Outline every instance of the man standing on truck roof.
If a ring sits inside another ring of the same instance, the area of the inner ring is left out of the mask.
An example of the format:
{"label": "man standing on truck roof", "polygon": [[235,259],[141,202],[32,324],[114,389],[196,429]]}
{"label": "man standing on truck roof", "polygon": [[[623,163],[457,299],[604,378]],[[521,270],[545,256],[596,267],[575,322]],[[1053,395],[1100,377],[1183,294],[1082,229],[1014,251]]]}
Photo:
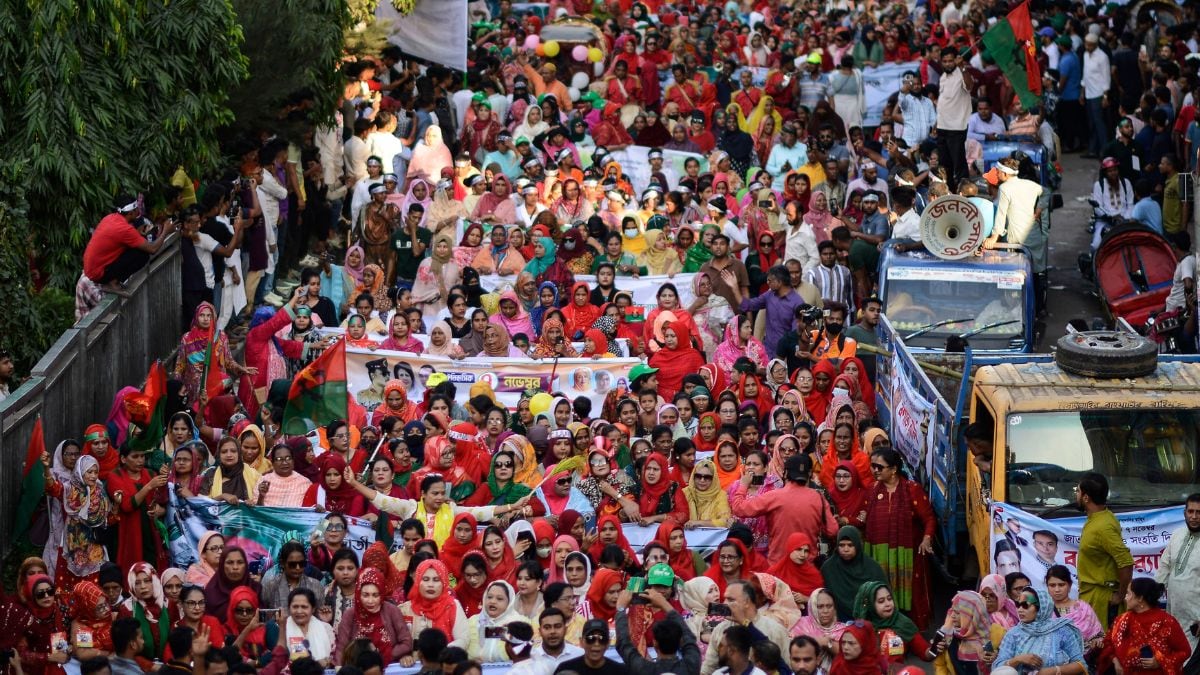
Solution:
{"label": "man standing on truck roof", "polygon": [[1200,497],[1200,493],[1194,493],[1188,496],[1184,506],[1184,525],[1173,532],[1169,544],[1163,552],[1155,579],[1166,587],[1167,608],[1180,624],[1193,648],[1196,648],[1200,631],[1200,549]]}
{"label": "man standing on truck roof", "polygon": [[1081,534],[1076,567],[1079,575],[1079,598],[1092,606],[1106,632],[1113,619],[1124,610],[1123,601],[1133,573],[1133,558],[1123,539],[1120,523],[1106,504],[1109,493],[1109,485],[1106,477],[1098,473],[1088,472],[1081,479],[1076,489],[1077,506],[1087,515]]}

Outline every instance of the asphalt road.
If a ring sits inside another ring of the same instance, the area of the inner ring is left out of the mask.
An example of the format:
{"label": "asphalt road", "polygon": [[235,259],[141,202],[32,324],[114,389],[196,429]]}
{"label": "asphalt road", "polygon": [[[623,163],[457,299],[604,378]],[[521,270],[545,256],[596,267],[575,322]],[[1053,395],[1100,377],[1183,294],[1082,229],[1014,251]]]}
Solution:
{"label": "asphalt road", "polygon": [[1091,241],[1086,228],[1092,212],[1086,200],[1091,194],[1092,186],[1097,176],[1098,161],[1081,159],[1080,154],[1070,154],[1061,159],[1063,178],[1059,191],[1063,198],[1063,207],[1052,212],[1049,252],[1049,269],[1048,314],[1045,320],[1046,328],[1037,346],[1038,352],[1048,352],[1057,339],[1066,333],[1065,326],[1072,318],[1082,318],[1090,324],[1093,318],[1102,316],[1101,303],[1094,291],[1094,285],[1082,277],[1077,264],[1077,255],[1088,250]]}

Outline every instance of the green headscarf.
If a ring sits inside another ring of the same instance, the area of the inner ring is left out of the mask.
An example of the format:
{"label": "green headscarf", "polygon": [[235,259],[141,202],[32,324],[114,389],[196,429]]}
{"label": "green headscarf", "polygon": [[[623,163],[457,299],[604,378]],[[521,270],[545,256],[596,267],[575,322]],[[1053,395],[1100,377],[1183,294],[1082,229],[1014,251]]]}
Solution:
{"label": "green headscarf", "polygon": [[539,237],[538,240],[544,248],[544,254],[529,261],[523,271],[527,272],[536,278],[545,272],[555,262],[556,245],[550,237]]}
{"label": "green headscarf", "polygon": [[[854,618],[854,607],[851,601],[866,582],[875,582],[886,583],[887,578],[879,564],[866,555],[861,533],[856,527],[848,525],[843,527],[838,531],[834,552],[822,566],[821,571],[826,587],[834,597],[839,620],[846,621]],[[842,541],[850,541],[855,547],[857,553],[851,561],[843,561],[836,551],[836,544]]]}
{"label": "green headscarf", "polygon": [[[532,492],[531,488],[523,484],[517,483],[511,479],[505,487],[500,487],[495,476],[495,461],[502,453],[498,452],[492,458],[491,467],[487,477],[487,484],[492,496],[491,505],[506,505],[513,504]],[[504,450],[503,454],[513,461],[514,478],[516,469],[516,457],[512,452]]]}
{"label": "green headscarf", "polygon": [[719,233],[720,229],[714,224],[710,223],[702,227],[698,233],[696,242],[688,249],[685,255],[685,259],[683,271],[686,273],[694,273],[699,271],[701,267],[713,257],[712,251],[703,245],[703,233],[710,228]]}
{"label": "green headscarf", "polygon": [[908,644],[918,632],[916,625],[896,607],[891,616],[885,619],[880,617],[875,610],[875,600],[877,593],[880,589],[887,588],[890,593],[890,588],[886,583],[875,581],[870,581],[861,585],[856,594],[854,602],[854,618],[870,621],[878,632],[889,628]]}

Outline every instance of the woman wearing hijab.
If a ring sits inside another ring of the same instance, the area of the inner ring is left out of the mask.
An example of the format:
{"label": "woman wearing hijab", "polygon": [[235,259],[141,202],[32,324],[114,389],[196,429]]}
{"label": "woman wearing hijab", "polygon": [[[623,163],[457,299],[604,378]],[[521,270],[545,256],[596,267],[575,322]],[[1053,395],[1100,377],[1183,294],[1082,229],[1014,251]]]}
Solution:
{"label": "woman wearing hijab", "polygon": [[[857,469],[858,477],[864,486],[872,486],[876,483],[870,467],[870,457],[860,448],[860,439],[856,430],[857,420],[853,414],[853,407],[848,397],[838,396],[830,403],[824,426],[834,431],[821,460],[822,470],[818,473],[823,486],[833,485],[833,473],[836,466],[843,460],[852,462]],[[849,428],[849,433],[840,433],[839,428]]]}
{"label": "woman wearing hijab", "polygon": [[991,642],[993,646],[991,650],[994,654],[997,645],[1001,644],[1005,629],[993,624],[982,596],[972,591],[960,591],[953,597],[950,608],[950,614],[957,618],[948,621],[950,637],[943,652],[935,661],[935,672],[968,675],[983,675],[991,665],[982,660],[986,642]]}
{"label": "woman wearing hijab", "polygon": [[744,357],[749,358],[758,368],[766,368],[769,356],[762,342],[753,336],[753,323],[747,314],[739,314],[736,320],[728,322],[723,340],[713,354],[713,361],[727,382],[732,382],[736,380],[733,366],[737,359]]}
{"label": "woman wearing hijab", "polygon": [[61,499],[66,517],[61,556],[56,571],[60,587],[65,588],[78,579],[96,579],[101,566],[108,558],[102,542],[106,527],[116,521],[116,507],[110,499],[100,476],[99,462],[91,455],[83,455],[76,463],[70,486],[58,484],[51,486]]}
{"label": "woman wearing hijab", "polygon": [[694,273],[699,272],[702,266],[712,258],[711,242],[713,237],[721,232],[720,228],[710,223],[701,227],[697,241],[687,250],[683,263],[683,273]]}
{"label": "woman wearing hijab", "polygon": [[453,160],[449,149],[443,140],[441,128],[437,124],[432,124],[427,128],[422,142],[417,144],[413,151],[413,156],[409,163],[408,172],[409,176],[421,176],[428,178],[440,176],[443,169],[448,167],[453,168]]}
{"label": "woman wearing hijab", "polygon": [[689,508],[689,518],[685,524],[688,529],[699,527],[710,527],[723,528],[729,524],[731,517],[728,496],[722,488],[716,478],[716,465],[710,458],[696,462],[692,470],[687,486],[682,489]]}
{"label": "woman wearing hijab", "polygon": [[741,110],[737,105],[732,103],[727,108],[724,126],[717,140],[717,147],[728,154],[728,158],[733,169],[739,176],[751,167],[758,164],[758,159],[755,154],[753,137],[740,126]]}
{"label": "woman wearing hijab", "polygon": [[368,264],[364,266],[361,280],[355,287],[354,296],[365,293],[372,296],[375,309],[381,316],[391,309],[392,303],[388,297],[384,271],[382,267],[376,264]]}
{"label": "woman wearing hijab", "polygon": [[861,532],[853,526],[843,526],[838,530],[835,553],[828,558],[822,566],[820,571],[826,585],[836,602],[838,618],[842,620],[851,620],[854,615],[854,600],[860,587],[869,582],[887,583],[887,578],[881,567],[865,553]]}
{"label": "woman wearing hijab", "polygon": [[468,640],[465,648],[470,658],[486,663],[497,663],[510,661],[506,651],[507,643],[504,638],[487,636],[493,628],[504,629],[513,622],[529,623],[526,619],[515,611],[516,592],[508,582],[499,580],[489,582],[483,591],[482,610],[469,618],[467,630]]}
{"label": "woman wearing hijab", "polygon": [[919,631],[916,624],[900,611],[893,599],[892,589],[885,583],[879,582],[867,582],[860,587],[854,599],[854,619],[869,621],[880,634],[881,646],[885,646],[882,655],[892,664],[902,664],[906,656],[911,655],[926,661],[932,661],[935,655],[930,649],[929,643]]}
{"label": "woman wearing hijab", "polygon": [[569,303],[561,309],[566,320],[565,333],[569,338],[573,338],[590,328],[594,322],[601,314],[600,308],[590,303],[589,285],[585,282],[576,282],[571,288]]}
{"label": "woman wearing hijab", "polygon": [[[226,334],[216,327],[218,313],[210,302],[201,302],[195,312],[189,330],[181,337],[176,364],[172,377],[182,380],[187,391],[195,394],[201,390],[201,379],[209,367],[217,368],[222,381],[229,377],[238,377],[247,370],[233,359]],[[214,359],[207,359],[211,343]]]}
{"label": "woman wearing hijab", "polygon": [[[535,327],[531,320],[531,316],[525,311],[519,298],[512,289],[506,289],[500,296],[498,312],[489,317],[489,322],[503,329],[506,334],[510,337],[517,334],[524,334],[528,337],[534,337]],[[485,331],[485,342],[487,336]]]}
{"label": "woman wearing hijab", "polygon": [[347,646],[356,639],[367,639],[387,664],[399,663],[403,666],[412,664],[412,633],[401,610],[391,603],[385,601],[384,593],[385,581],[383,574],[374,568],[365,568],[359,575],[355,589],[354,606],[344,613],[338,626],[332,656],[335,665],[342,665],[341,659]]}
{"label": "woman wearing hijab", "polygon": [[803,616],[790,631],[792,636],[806,635],[817,641],[820,648],[821,665],[826,668],[836,653],[842,635],[847,625],[838,620],[834,598],[831,592],[824,588],[816,588],[811,591]]}
{"label": "woman wearing hijab", "polygon": [[858,469],[851,460],[842,460],[834,467],[832,484],[826,487],[826,491],[838,514],[837,519],[840,525],[850,525],[861,528],[865,527],[866,521],[867,498],[870,492],[861,481]]}
{"label": "woman wearing hijab", "polygon": [[148,665],[155,660],[161,660],[167,643],[167,637],[172,624],[160,577],[154,567],[144,562],[136,562],[129,568],[126,585],[130,592],[130,597],[121,604],[118,610],[118,614],[121,618],[130,617],[138,621],[142,635],[145,639],[143,649],[137,656]]}
{"label": "woman wearing hijab", "polygon": [[824,586],[824,580],[814,562],[819,552],[808,534],[801,532],[795,532],[788,536],[786,549],[788,554],[769,568],[768,573],[782,580],[792,592],[797,603],[802,605],[808,603],[809,598],[815,590]]}
{"label": "woman wearing hijab", "polygon": [[357,288],[362,282],[366,263],[364,249],[358,245],[353,245],[348,248],[344,257],[342,269],[344,288],[349,289]]}
{"label": "woman wearing hijab", "polygon": [[526,355],[513,345],[507,330],[501,325],[494,323],[490,323],[485,330],[484,348],[479,356],[497,358],[520,358]]}
{"label": "woman wearing hijab", "polygon": [[503,174],[497,174],[493,180],[492,190],[483,194],[480,198],[471,217],[472,219],[501,225],[517,222],[516,205],[511,196],[511,185],[508,178]]}
{"label": "woman wearing hijab", "polygon": [[315,506],[324,511],[358,517],[367,514],[367,505],[365,501],[350,484],[346,477],[350,472],[345,460],[338,452],[325,452],[317,462],[321,468],[319,481],[312,484],[306,492],[302,506],[309,507]]}
{"label": "woman wearing hijab", "polygon": [[1065,675],[1083,675],[1088,672],[1083,653],[1083,639],[1078,629],[1068,617],[1055,617],[1054,604],[1047,591],[1028,588],[1022,594],[1017,604],[1020,621],[1005,634],[992,665],[993,669],[1005,666],[1024,669],[1053,668]]}
{"label": "woman wearing hijab", "polygon": [[246,554],[242,548],[234,546],[227,546],[223,550],[214,575],[205,587],[205,613],[210,616],[221,618],[227,616],[231,594],[236,588],[247,587],[257,595],[262,592],[259,583],[250,576]]}
{"label": "woman wearing hijab", "polygon": [[113,616],[112,608],[100,587],[91,581],[84,580],[76,584],[70,593],[69,602],[72,619],[66,639],[71,642],[71,655],[82,662],[94,657],[113,652],[112,629]]}
{"label": "woman wearing hijab", "polygon": [[218,464],[206,474],[201,483],[201,494],[233,504],[242,501],[254,503],[258,501],[257,487],[262,475],[242,461],[240,444],[236,437],[226,436],[221,439],[217,452]]}
{"label": "woman wearing hijab", "polygon": [[646,268],[650,275],[664,275],[673,277],[677,273],[682,271],[682,263],[672,246],[671,236],[663,230],[648,230],[644,235],[647,245],[645,250],[637,259],[637,264]]}
{"label": "woman wearing hijab", "polygon": [[[586,222],[594,215],[593,204],[583,194],[579,183],[573,179],[566,179],[562,185],[562,196],[551,205],[550,210],[555,216],[558,222],[567,223]],[[580,249],[586,248],[581,245]]]}
{"label": "woman wearing hijab", "polygon": [[830,668],[829,675],[882,675],[888,672],[888,663],[880,652],[879,637],[871,623],[856,621],[846,625],[839,639],[839,650]]}
{"label": "woman wearing hijab", "polygon": [[679,522],[687,522],[689,513],[689,507],[682,486],[669,480],[667,474],[669,466],[666,457],[653,451],[643,462],[641,470],[641,481],[635,484],[638,505],[640,516],[639,522],[643,525],[660,523],[669,519]]}
{"label": "woman wearing hijab", "polygon": [[[54,642],[60,636],[66,634],[69,620],[63,607],[55,596],[55,584],[47,574],[35,574],[22,581],[20,606],[13,603],[5,614],[5,618],[16,620],[16,627],[6,621],[3,625],[18,634],[9,637],[20,640],[17,648],[23,673],[31,675],[60,675],[64,672],[61,666],[47,658],[58,650]],[[55,656],[56,660],[66,660],[61,656]]]}
{"label": "woman wearing hijab", "polygon": [[[64,492],[69,489],[73,481],[74,470],[82,453],[82,447],[78,440],[66,439],[58,444],[53,452],[50,470],[51,481],[47,481],[46,492],[48,499],[47,510],[49,518],[49,535],[45,544],[42,557],[44,573],[54,578],[61,553],[61,545],[66,527],[66,518],[62,500]],[[26,579],[23,575],[18,578],[18,591],[22,590]]]}
{"label": "woman wearing hijab", "polygon": [[681,582],[686,582],[704,573],[707,567],[702,556],[698,553],[689,549],[686,538],[684,525],[673,521],[664,521],[658,528],[654,541],[666,549],[668,556],[668,562],[676,576]]}
{"label": "woman wearing hijab", "polygon": [[531,357],[539,359],[560,357],[569,358],[576,358],[579,354],[567,339],[563,323],[555,317],[544,320],[540,337],[531,350]]}
{"label": "woman wearing hijab", "polygon": [[993,623],[1007,630],[1016,624],[1019,620],[1016,606],[1008,594],[1005,579],[1003,575],[993,573],[982,578],[979,583],[979,594],[984,600]]}
{"label": "woman wearing hijab", "polygon": [[197,544],[198,560],[189,567],[186,578],[187,584],[205,587],[215,574],[224,548],[224,538],[221,533],[213,531],[206,531],[200,538]]}
{"label": "woman wearing hijab", "polygon": [[458,644],[467,644],[467,618],[461,605],[454,596],[451,588],[450,575],[444,563],[437,559],[420,562],[413,574],[414,584],[408,600],[399,607],[412,633],[419,636],[424,629],[431,627],[439,629],[452,641]]}
{"label": "woman wearing hijab", "polygon": [[808,208],[803,217],[803,222],[809,224],[812,228],[816,241],[820,242],[830,239],[832,230],[843,223],[830,212],[827,195],[824,191],[815,191],[808,199]]}
{"label": "woman wearing hijab", "polygon": [[429,330],[429,344],[424,353],[455,359],[463,359],[464,355],[460,347],[453,342],[451,325],[444,319],[433,324]]}
{"label": "woman wearing hijab", "polygon": [[484,233],[482,225],[476,222],[471,222],[466,227],[461,239],[453,252],[453,259],[460,269],[469,268],[485,247],[483,246]]}
{"label": "woman wearing hijab", "polygon": [[380,345],[380,349],[409,352],[416,354],[424,353],[424,346],[422,342],[411,335],[407,319],[403,312],[397,311],[392,317],[388,336]]}
{"label": "woman wearing hijab", "polygon": [[581,232],[580,227],[572,227],[562,234],[562,243],[557,252],[557,259],[573,274],[590,274],[595,257],[591,248],[587,243],[586,234]]}
{"label": "woman wearing hijab", "polygon": [[458,283],[462,270],[453,258],[453,240],[447,232],[435,234],[429,247],[431,256],[420,262],[412,290],[413,303],[422,308],[422,312],[427,322],[434,320],[445,306],[449,288]]}
{"label": "woman wearing hijab", "polygon": [[729,538],[719,544],[711,559],[713,563],[703,575],[716,583],[721,597],[725,598],[725,592],[729,582],[740,579],[749,581],[752,571],[752,566],[750,562],[750,555],[745,546],[740,540]]}
{"label": "woman wearing hijab", "polygon": [[384,386],[383,403],[374,410],[371,417],[371,423],[377,425],[389,416],[398,418],[405,424],[418,419],[417,406],[408,399],[407,391],[400,380],[393,379],[388,381]]}
{"label": "woman wearing hijab", "polygon": [[705,362],[705,358],[692,346],[692,333],[684,321],[674,321],[667,324],[663,331],[665,345],[649,358],[649,366],[658,369],[658,394],[669,400],[682,388],[682,381],[685,376],[696,372]]}

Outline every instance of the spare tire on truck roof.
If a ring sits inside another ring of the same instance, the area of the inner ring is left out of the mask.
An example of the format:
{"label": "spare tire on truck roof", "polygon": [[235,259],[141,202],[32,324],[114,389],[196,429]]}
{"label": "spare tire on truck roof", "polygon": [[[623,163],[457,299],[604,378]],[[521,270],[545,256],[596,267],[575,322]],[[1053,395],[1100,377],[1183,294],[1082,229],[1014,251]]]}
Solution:
{"label": "spare tire on truck roof", "polygon": [[1082,331],[1066,335],[1058,340],[1054,360],[1062,370],[1072,374],[1086,377],[1119,379],[1140,377],[1152,374],[1157,366],[1157,344],[1145,337],[1132,332],[1107,331]]}

